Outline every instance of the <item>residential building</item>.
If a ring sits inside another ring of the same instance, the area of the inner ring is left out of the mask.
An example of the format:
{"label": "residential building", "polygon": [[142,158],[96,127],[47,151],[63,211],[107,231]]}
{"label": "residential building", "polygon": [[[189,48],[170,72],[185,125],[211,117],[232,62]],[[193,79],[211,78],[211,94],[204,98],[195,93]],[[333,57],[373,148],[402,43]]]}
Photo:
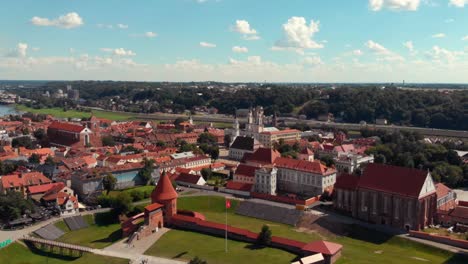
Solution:
{"label": "residential building", "polygon": [[261,144],[256,140],[252,137],[244,136],[239,136],[234,139],[234,141],[229,148],[229,158],[233,160],[239,160],[239,161],[243,158],[245,153],[252,153],[259,148]]}
{"label": "residential building", "polygon": [[78,124],[59,122],[54,122],[47,128],[47,135],[49,139],[52,146],[63,147],[69,147],[82,148],[90,145],[96,147],[101,146],[102,142],[101,142],[99,133],[95,133],[87,127]]}
{"label": "residential building", "polygon": [[343,173],[353,173],[356,169],[361,168],[362,165],[375,162],[374,161],[374,156],[372,155],[369,156],[365,155],[361,155],[353,153],[339,153],[337,157],[334,158],[336,168],[338,172]]}

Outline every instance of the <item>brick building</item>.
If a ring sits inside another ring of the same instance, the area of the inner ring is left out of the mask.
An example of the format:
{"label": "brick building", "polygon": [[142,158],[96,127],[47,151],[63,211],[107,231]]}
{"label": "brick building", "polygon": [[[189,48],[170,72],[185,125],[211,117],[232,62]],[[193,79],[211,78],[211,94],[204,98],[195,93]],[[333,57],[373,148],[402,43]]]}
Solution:
{"label": "brick building", "polygon": [[88,146],[98,147],[102,145],[100,137],[100,133],[94,133],[89,127],[78,124],[67,123],[61,122],[54,122],[47,128],[47,135],[49,139],[51,145],[59,147],[69,147],[82,148]]}
{"label": "brick building", "polygon": [[356,218],[372,223],[385,225],[408,230],[419,230],[429,225],[433,224],[437,209],[437,198],[435,185],[429,172],[421,170],[372,163],[367,165],[362,176],[344,174],[338,177],[337,181],[334,187],[334,205],[336,209],[347,213]]}

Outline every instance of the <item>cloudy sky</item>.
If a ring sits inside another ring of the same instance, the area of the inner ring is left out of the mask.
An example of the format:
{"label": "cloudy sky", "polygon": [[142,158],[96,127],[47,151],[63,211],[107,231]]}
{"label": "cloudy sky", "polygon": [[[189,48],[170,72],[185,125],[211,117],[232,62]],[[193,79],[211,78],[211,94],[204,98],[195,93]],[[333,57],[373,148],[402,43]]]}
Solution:
{"label": "cloudy sky", "polygon": [[160,0],[156,1],[94,0],[17,0],[2,1],[0,11],[0,79],[59,80],[93,79],[97,80],[198,81],[211,80],[224,81],[312,82],[432,82],[468,83],[468,0]]}

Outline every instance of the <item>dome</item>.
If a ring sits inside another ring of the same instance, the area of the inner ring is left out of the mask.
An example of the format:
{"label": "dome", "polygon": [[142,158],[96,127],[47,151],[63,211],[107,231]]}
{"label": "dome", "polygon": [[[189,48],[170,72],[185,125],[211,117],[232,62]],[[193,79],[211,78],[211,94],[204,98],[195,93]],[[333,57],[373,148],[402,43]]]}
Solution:
{"label": "dome", "polygon": [[153,191],[151,195],[152,202],[155,203],[155,202],[171,200],[176,199],[178,196],[177,192],[175,191],[171,181],[168,176],[164,173],[162,174],[160,178],[158,183],[156,187]]}

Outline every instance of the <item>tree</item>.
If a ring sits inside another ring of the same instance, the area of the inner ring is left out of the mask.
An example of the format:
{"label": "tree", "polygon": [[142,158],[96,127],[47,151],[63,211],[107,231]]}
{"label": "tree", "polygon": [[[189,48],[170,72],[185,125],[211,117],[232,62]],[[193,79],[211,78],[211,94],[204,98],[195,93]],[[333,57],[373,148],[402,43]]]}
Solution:
{"label": "tree", "polygon": [[104,136],[106,137],[102,137],[102,142],[103,146],[115,146],[116,143],[115,142],[112,136]]}
{"label": "tree", "polygon": [[51,156],[47,156],[47,157],[44,163],[47,165],[56,165],[56,162],[55,162],[53,157]]}
{"label": "tree", "polygon": [[150,160],[145,158],[144,163],[144,167],[138,172],[137,176],[143,181],[145,185],[149,185],[148,184],[152,178],[152,174],[154,170],[154,160]]}
{"label": "tree", "polygon": [[40,155],[34,153],[34,154],[31,155],[28,159],[28,161],[29,163],[38,164],[40,163],[41,157]]}
{"label": "tree", "polygon": [[133,202],[132,198],[129,193],[125,192],[120,192],[112,201],[111,208],[112,206],[113,211],[117,213],[118,214],[125,214],[133,210],[133,206],[132,202]]}
{"label": "tree", "polygon": [[326,165],[328,167],[330,167],[334,165],[335,163],[332,157],[330,156],[322,156],[324,157],[320,157],[320,161]]}
{"label": "tree", "polygon": [[212,173],[211,169],[207,168],[203,168],[201,171],[202,176],[204,179],[205,180],[209,180],[211,178],[212,174]]}
{"label": "tree", "polygon": [[188,264],[207,264],[207,262],[206,261],[201,259],[197,256],[196,257],[190,260]]}
{"label": "tree", "polygon": [[28,149],[32,148],[32,142],[30,137],[28,136],[24,136],[22,137],[14,138],[12,141],[12,146],[15,148],[21,147],[30,148]]}
{"label": "tree", "polygon": [[206,144],[213,145],[217,144],[217,138],[213,135],[207,132],[203,132],[205,133],[201,133],[198,138],[197,141],[199,144]]}
{"label": "tree", "polygon": [[270,229],[267,225],[263,225],[262,229],[257,238],[257,242],[256,240],[257,245],[268,246],[271,244],[271,239],[272,233]]}
{"label": "tree", "polygon": [[117,183],[117,180],[113,174],[109,172],[103,179],[103,186],[104,188],[107,192],[108,195],[110,191],[114,190]]}
{"label": "tree", "polygon": [[460,157],[459,157],[457,152],[453,150],[448,150],[447,155],[447,162],[452,165],[460,165],[462,161]]}
{"label": "tree", "polygon": [[4,222],[19,218],[20,216],[28,211],[31,212],[34,210],[34,206],[33,202],[29,199],[24,199],[23,194],[20,192],[10,191],[5,194],[0,194],[0,216]]}
{"label": "tree", "polygon": [[451,165],[445,162],[440,162],[440,163],[436,165],[431,174],[437,182],[438,181],[443,182],[449,186],[454,187],[456,186],[463,181],[463,171],[461,167],[457,166]]}

